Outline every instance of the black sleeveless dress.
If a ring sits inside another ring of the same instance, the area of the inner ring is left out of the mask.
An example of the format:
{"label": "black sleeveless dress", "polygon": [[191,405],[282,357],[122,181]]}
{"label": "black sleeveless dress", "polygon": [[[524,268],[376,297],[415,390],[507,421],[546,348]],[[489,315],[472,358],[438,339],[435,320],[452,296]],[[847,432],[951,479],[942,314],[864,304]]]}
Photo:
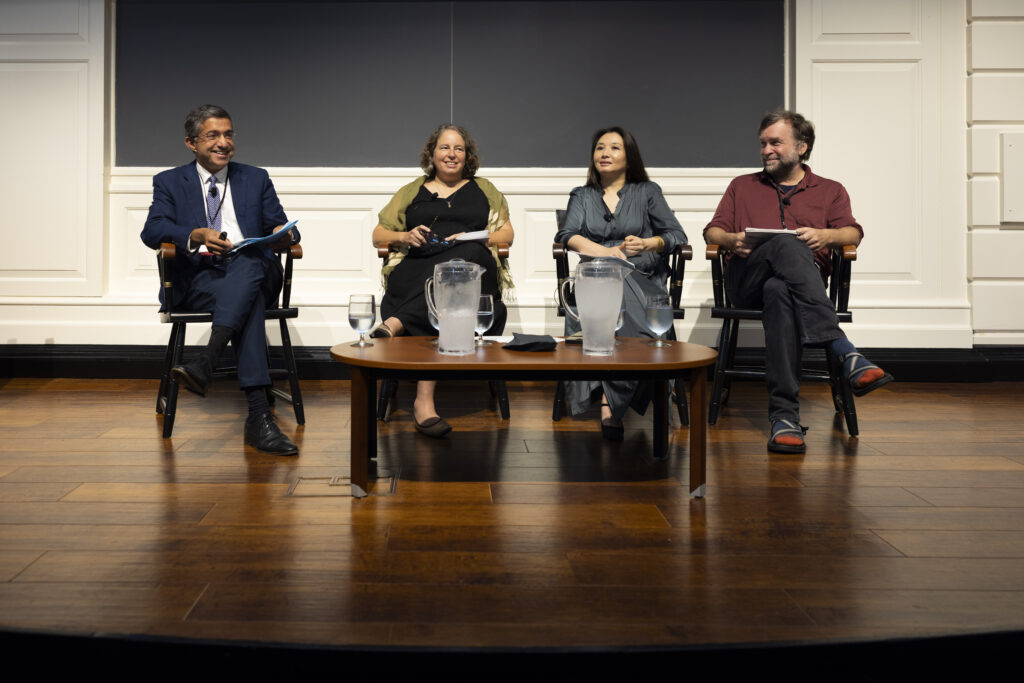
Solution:
{"label": "black sleeveless dress", "polygon": [[[381,303],[381,321],[395,316],[402,322],[407,334],[417,336],[436,335],[436,329],[429,323],[424,291],[425,280],[433,276],[434,265],[457,258],[476,263],[485,268],[481,284],[481,294],[492,294],[494,301],[494,321],[486,334],[502,334],[507,316],[507,309],[501,301],[497,275],[497,266],[489,249],[482,242],[466,242],[450,245],[428,243],[422,247],[411,247],[407,255],[390,274],[386,291]],[[429,226],[432,236],[443,239],[457,233],[486,229],[490,209],[486,196],[473,179],[446,198],[440,198],[422,186],[414,199],[406,209],[406,224],[410,229],[420,225]]]}

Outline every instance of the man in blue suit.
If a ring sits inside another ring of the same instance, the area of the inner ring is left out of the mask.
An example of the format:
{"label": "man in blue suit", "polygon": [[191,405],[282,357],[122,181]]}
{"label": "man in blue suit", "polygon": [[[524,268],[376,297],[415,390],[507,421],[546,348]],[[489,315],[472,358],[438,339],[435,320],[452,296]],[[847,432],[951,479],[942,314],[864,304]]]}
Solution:
{"label": "man in blue suit", "polygon": [[241,239],[268,235],[281,229],[288,222],[266,170],[229,161],[235,152],[233,124],[227,111],[214,105],[203,105],[190,112],[185,121],[185,145],[195,154],[195,162],[155,175],[153,200],[141,237],[146,246],[156,249],[163,242],[173,242],[184,256],[175,267],[174,304],[177,309],[214,312],[210,342],[197,360],[172,368],[177,380],[189,390],[205,396],[215,360],[231,340],[237,359],[239,386],[246,395],[249,409],[245,427],[245,443],[265,452],[278,455],[297,455],[297,446],[277,427],[266,397],[266,388],[271,384],[267,362],[264,310],[276,298],[283,282],[280,261],[269,249],[254,246],[224,257],[225,252]]}

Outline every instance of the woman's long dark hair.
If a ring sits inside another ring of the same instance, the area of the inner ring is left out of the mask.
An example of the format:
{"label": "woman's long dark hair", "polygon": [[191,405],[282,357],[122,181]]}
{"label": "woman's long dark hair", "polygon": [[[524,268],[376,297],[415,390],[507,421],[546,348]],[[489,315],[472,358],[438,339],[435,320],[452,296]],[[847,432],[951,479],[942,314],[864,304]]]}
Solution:
{"label": "woman's long dark hair", "polygon": [[594,133],[590,150],[590,161],[588,173],[587,185],[596,189],[603,189],[598,171],[594,162],[593,153],[600,138],[606,134],[614,132],[622,137],[626,154],[626,182],[629,183],[650,181],[647,173],[635,138],[626,130],[618,125],[601,129]]}

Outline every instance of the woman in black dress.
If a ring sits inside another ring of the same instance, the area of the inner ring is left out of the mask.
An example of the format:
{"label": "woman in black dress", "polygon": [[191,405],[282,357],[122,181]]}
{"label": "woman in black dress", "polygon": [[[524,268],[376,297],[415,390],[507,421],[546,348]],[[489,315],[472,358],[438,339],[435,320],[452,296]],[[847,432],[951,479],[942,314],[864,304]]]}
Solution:
{"label": "woman in black dress", "polygon": [[[485,179],[475,177],[479,162],[474,141],[462,127],[450,124],[439,127],[428,140],[421,154],[420,162],[425,175],[400,189],[381,212],[372,236],[374,246],[391,245],[400,247],[392,255],[384,269],[386,288],[381,304],[382,323],[370,335],[378,337],[435,334],[429,322],[424,294],[424,282],[432,276],[435,265],[458,257],[485,267],[481,291],[494,297],[495,316],[489,333],[501,334],[508,314],[501,296],[513,288],[506,264],[496,257],[496,244],[513,242],[514,232],[508,218],[508,208],[504,197]],[[413,415],[417,430],[430,436],[442,436],[450,431],[450,426],[437,413],[434,402],[435,381],[419,381]],[[489,233],[486,241],[450,243],[451,239],[464,233],[485,230]]]}

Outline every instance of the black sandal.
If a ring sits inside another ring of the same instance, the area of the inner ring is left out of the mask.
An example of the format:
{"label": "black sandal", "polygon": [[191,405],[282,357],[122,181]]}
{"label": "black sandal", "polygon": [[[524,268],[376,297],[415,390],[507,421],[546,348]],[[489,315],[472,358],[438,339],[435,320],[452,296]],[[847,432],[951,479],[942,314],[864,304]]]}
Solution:
{"label": "black sandal", "polygon": [[[771,452],[782,453],[801,454],[805,452],[806,447],[804,442],[804,438],[807,428],[800,425],[789,420],[775,420],[772,424],[773,431],[767,445],[767,449]],[[782,435],[792,435],[797,436],[800,440],[800,445],[779,443],[775,440]]]}
{"label": "black sandal", "polygon": [[[867,371],[873,369],[882,370],[878,366],[871,363],[864,356],[858,352],[854,351],[849,353],[842,357],[843,366],[847,381],[850,385],[853,394],[858,397],[865,395],[878,388],[893,381],[894,379],[893,375],[887,372],[883,371],[883,376],[865,385],[858,387],[854,381]],[[863,359],[865,364],[855,368],[857,358]],[[847,361],[850,361],[849,368],[847,368]]]}

